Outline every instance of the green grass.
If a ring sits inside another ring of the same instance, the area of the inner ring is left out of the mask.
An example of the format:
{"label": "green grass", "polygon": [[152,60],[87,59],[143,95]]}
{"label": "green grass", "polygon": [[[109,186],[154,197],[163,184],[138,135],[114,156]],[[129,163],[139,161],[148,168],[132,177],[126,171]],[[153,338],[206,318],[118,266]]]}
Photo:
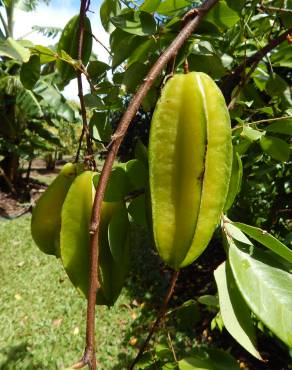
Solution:
{"label": "green grass", "polygon": [[[0,221],[0,290],[1,294],[0,317],[0,370],[61,369],[70,365],[79,359],[83,353],[85,332],[86,301],[80,297],[68,279],[60,263],[55,257],[47,256],[40,252],[33,242],[30,235],[30,216],[26,216],[12,221]],[[139,305],[130,304],[135,298],[136,290],[141,302],[151,298],[154,288],[148,289],[147,279],[153,279],[154,272],[146,275],[134,264],[128,282],[128,288],[124,289],[114,308],[97,307],[96,320],[97,355],[99,364],[98,369],[125,369],[125,364],[134,354],[136,349],[129,345],[129,340],[141,322],[145,325],[145,319],[141,320],[142,310]],[[139,249],[149,242],[141,239],[137,246],[139,255]],[[156,280],[158,286],[163,285]]]}

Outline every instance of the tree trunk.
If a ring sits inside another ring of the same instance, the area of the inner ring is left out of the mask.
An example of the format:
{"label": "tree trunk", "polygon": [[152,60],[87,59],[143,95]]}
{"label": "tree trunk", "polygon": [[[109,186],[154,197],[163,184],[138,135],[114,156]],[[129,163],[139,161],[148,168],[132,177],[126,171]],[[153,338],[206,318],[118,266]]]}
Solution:
{"label": "tree trunk", "polygon": [[19,155],[15,153],[8,153],[1,162],[1,166],[6,176],[10,182],[14,185],[15,185],[18,177],[19,159]]}
{"label": "tree trunk", "polygon": [[30,160],[28,164],[28,167],[26,173],[26,181],[28,182],[30,178],[31,167],[32,165],[32,160]]}
{"label": "tree trunk", "polygon": [[52,153],[48,153],[45,157],[46,165],[46,169],[49,170],[53,170],[55,169],[56,159],[54,158],[53,157]]}

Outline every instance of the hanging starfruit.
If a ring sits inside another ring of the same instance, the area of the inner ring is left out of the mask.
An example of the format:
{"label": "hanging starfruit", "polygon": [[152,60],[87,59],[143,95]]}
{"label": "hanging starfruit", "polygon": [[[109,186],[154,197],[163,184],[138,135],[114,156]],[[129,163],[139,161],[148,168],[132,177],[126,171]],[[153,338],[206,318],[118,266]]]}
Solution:
{"label": "hanging starfruit", "polygon": [[32,213],[31,226],[31,233],[34,240],[37,245],[42,252],[60,257],[60,247],[59,243],[61,223],[61,212],[64,200],[70,187],[78,172],[81,171],[81,167],[75,164],[66,163],[54,181],[49,186],[39,199]]}
{"label": "hanging starfruit", "polygon": [[225,202],[228,190],[232,164],[232,151],[230,119],[223,95],[213,80],[206,73],[192,72],[184,75],[175,75],[166,83],[154,112],[151,124],[149,148],[149,170],[154,239],[161,258],[174,269],[178,269],[192,263],[206,248],[219,221]]}
{"label": "hanging starfruit", "polygon": [[[61,258],[65,269],[72,283],[83,295],[87,296],[89,283],[90,239],[89,231],[93,202],[95,194],[95,188],[99,179],[99,174],[90,171],[86,171],[79,175],[75,180],[70,188],[62,209],[61,238]],[[112,306],[117,299],[123,286],[128,269],[129,261],[129,224],[127,212],[124,202],[121,200],[110,202],[103,202],[102,206],[99,237],[99,277],[101,286],[97,293],[96,302],[98,304]]]}

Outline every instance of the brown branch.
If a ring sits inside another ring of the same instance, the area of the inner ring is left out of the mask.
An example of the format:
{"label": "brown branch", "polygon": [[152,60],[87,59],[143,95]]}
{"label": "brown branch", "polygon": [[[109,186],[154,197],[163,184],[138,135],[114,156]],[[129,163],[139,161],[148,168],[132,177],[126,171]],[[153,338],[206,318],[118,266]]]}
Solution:
{"label": "brown branch", "polygon": [[[251,126],[249,125],[255,125],[263,123],[268,123],[281,120],[287,120],[287,119],[291,120],[292,118],[292,116],[282,116],[284,117],[268,118],[259,120],[245,123],[245,125]],[[242,125],[237,125],[233,127],[232,130],[233,131],[237,129],[242,128]]]}
{"label": "brown branch", "polygon": [[95,41],[99,43],[107,52],[110,56],[114,56],[113,55],[111,52],[99,39],[92,33],[93,34],[91,34]]}
{"label": "brown branch", "polygon": [[166,311],[170,300],[173,294],[175,285],[178,278],[179,273],[179,269],[178,271],[174,271],[168,290],[161,308],[158,314],[156,319],[151,326],[146,339],[140,348],[137,355],[131,364],[129,368],[129,370],[133,370],[135,365],[137,364],[145,350],[150,340],[155,332],[158,328],[162,320],[165,316]]}
{"label": "brown branch", "polygon": [[252,74],[255,70],[258,64],[258,61],[257,63],[255,62],[251,67],[247,74],[244,77],[239,83],[237,86],[236,90],[229,104],[228,105],[228,110],[230,111],[234,109],[236,102],[243,88],[246,84],[247,82],[250,78]]}
{"label": "brown branch", "polygon": [[291,14],[292,16],[292,9],[278,8],[279,7],[266,6],[260,5],[262,6],[258,6],[258,9],[263,11],[270,12],[276,12],[280,13]]}
{"label": "brown branch", "polygon": [[231,99],[231,95],[233,90],[241,81],[242,75],[245,71],[245,68],[253,66],[254,69],[262,59],[272,50],[284,41],[285,41],[288,35],[292,32],[292,27],[278,37],[274,39],[270,40],[268,44],[253,55],[245,60],[244,62],[232,71],[230,75],[229,75],[221,82],[220,86],[222,90],[225,97],[226,103],[230,103]]}
{"label": "brown branch", "polygon": [[79,138],[78,147],[75,158],[74,163],[77,163],[79,159],[81,149],[84,136],[85,130],[84,132],[84,127],[83,125],[82,131]]}
{"label": "brown branch", "polygon": [[[79,145],[75,160],[76,162],[79,160],[79,156],[82,142],[84,135],[86,136],[87,152],[91,159],[89,162],[89,166],[95,169],[95,163],[92,155],[93,153],[91,139],[87,121],[85,101],[84,100],[82,78],[82,72],[79,68],[77,71],[78,97],[79,95],[81,114],[82,118],[83,128],[79,141]],[[78,50],[77,57],[82,67],[82,56],[84,36],[84,21],[89,4],[89,1],[85,0],[81,0],[80,8],[78,36]]]}
{"label": "brown branch", "polygon": [[86,348],[84,360],[90,359],[91,366],[91,370],[96,370],[95,349],[95,311],[96,295],[99,285],[98,273],[99,259],[99,231],[101,207],[110,173],[119,148],[130,123],[136,114],[143,99],[146,95],[155,80],[159,75],[167,63],[177,52],[198,26],[206,13],[219,1],[217,0],[205,0],[201,7],[197,12],[194,17],[189,20],[171,44],[159,58],[149,72],[146,78],[131,101],[119,124],[114,136],[106,159],[103,166],[94,201],[91,219],[90,232],[90,270],[87,315]]}

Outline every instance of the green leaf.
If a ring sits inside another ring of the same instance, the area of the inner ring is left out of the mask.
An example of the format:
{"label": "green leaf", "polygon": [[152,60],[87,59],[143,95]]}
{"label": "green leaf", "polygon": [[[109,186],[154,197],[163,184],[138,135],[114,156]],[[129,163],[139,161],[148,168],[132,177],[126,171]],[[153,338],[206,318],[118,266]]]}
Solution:
{"label": "green leaf", "polygon": [[55,108],[57,106],[61,103],[61,95],[53,85],[48,83],[41,79],[36,84],[33,91],[36,94],[43,98],[49,105]]}
{"label": "green leaf", "polygon": [[110,69],[110,66],[107,64],[103,62],[96,60],[97,61],[93,61],[89,62],[87,69],[87,71],[91,80],[94,84],[98,83],[99,79]]}
{"label": "green leaf", "polygon": [[145,195],[143,194],[137,197],[136,197],[132,200],[131,201],[128,206],[128,212],[136,224],[146,227],[148,227],[146,212],[146,204]]}
{"label": "green leaf", "polygon": [[238,144],[234,146],[234,150],[240,155],[244,155],[248,150],[252,143],[251,141],[247,139],[244,139],[240,141],[239,144]]}
{"label": "green leaf", "polygon": [[290,13],[281,13],[280,11],[280,17],[283,24],[285,28],[291,28],[292,26],[291,11],[292,13],[292,0],[287,0],[284,2],[279,4],[281,9],[284,5],[284,9],[290,10]]}
{"label": "green leaf", "polygon": [[89,93],[84,95],[84,102],[86,106],[86,107],[91,108],[99,109],[100,110],[104,110],[105,108],[104,104],[101,98],[98,96],[94,94]]}
{"label": "green leaf", "polygon": [[160,3],[160,0],[146,0],[140,5],[139,9],[142,11],[149,12],[147,13],[152,13],[156,10]]}
{"label": "green leaf", "polygon": [[191,6],[191,1],[185,0],[166,0],[162,1],[156,10],[158,13],[167,16],[174,16],[176,12],[177,13],[183,12],[185,9]]}
{"label": "green leaf", "polygon": [[150,66],[144,64],[140,62],[135,62],[126,70],[124,76],[123,81],[123,85],[125,85],[128,92],[135,92],[135,91],[142,83],[144,78],[149,70]]}
{"label": "green leaf", "polygon": [[36,124],[33,131],[37,133],[40,137],[46,140],[50,143],[60,146],[61,145],[60,140],[57,136],[55,136],[52,132],[41,126],[37,125]]}
{"label": "green leaf", "polygon": [[235,226],[229,221],[224,220],[224,228],[226,235],[239,242],[243,244],[245,244],[250,247],[248,248],[253,248],[253,243],[246,237],[244,233],[243,233]]}
{"label": "green leaf", "polygon": [[233,155],[232,170],[231,175],[228,192],[227,198],[225,204],[224,209],[225,213],[232,205],[237,195],[240,191],[243,172],[243,168],[241,159],[239,154],[234,150],[233,151]]}
{"label": "green leaf", "polygon": [[109,224],[108,231],[108,240],[111,253],[114,260],[118,265],[123,262],[124,248],[128,235],[129,224],[127,212],[126,208],[124,204],[122,204],[113,215]]}
{"label": "green leaf", "polygon": [[136,158],[142,162],[147,169],[148,167],[148,152],[147,148],[139,138],[135,146],[135,158]]}
{"label": "green leaf", "polygon": [[240,18],[237,12],[232,9],[228,6],[224,0],[220,0],[208,13],[204,19],[204,20],[212,23],[215,25],[222,31],[233,26],[238,22]]}
{"label": "green leaf", "polygon": [[250,140],[251,141],[256,141],[260,139],[261,137],[265,135],[265,132],[264,132],[257,130],[254,129],[246,125],[244,125],[243,128],[241,135],[241,136],[246,138]]}
{"label": "green leaf", "polygon": [[36,45],[30,50],[34,53],[40,56],[40,64],[45,64],[56,60],[57,58],[57,53],[49,48],[41,45]]}
{"label": "green leaf", "polygon": [[279,97],[284,104],[292,105],[292,101],[290,87],[286,81],[276,73],[272,73],[274,74],[271,74],[269,80],[267,81],[266,90],[269,95],[273,98],[274,96]]}
{"label": "green leaf", "polygon": [[281,265],[277,264],[275,260],[259,249],[254,249],[254,253],[248,253],[241,243],[235,242],[228,238],[229,242],[229,259],[234,278],[239,289],[246,302],[250,308],[261,321],[277,336],[290,347],[292,346],[292,313],[291,309],[292,305],[292,275],[281,268]]}
{"label": "green leaf", "polygon": [[273,73],[270,77],[267,83],[267,91],[271,97],[272,96],[277,95],[277,96],[280,95],[287,89],[288,85],[286,81],[277,74],[275,73]]}
{"label": "green leaf", "polygon": [[148,91],[141,104],[143,109],[145,112],[149,112],[153,109],[154,109],[158,99],[160,95],[160,91],[158,87],[151,87]]}
{"label": "green leaf", "polygon": [[104,200],[107,202],[114,202],[123,200],[128,193],[130,187],[128,177],[125,170],[120,166],[117,165],[112,171],[106,189]]}
{"label": "green leaf", "polygon": [[292,45],[287,42],[283,42],[276,48],[271,56],[271,61],[274,67],[283,67],[292,68],[292,59],[291,46]]}
{"label": "green leaf", "polygon": [[219,307],[219,304],[218,297],[213,295],[205,295],[198,297],[197,301],[201,304],[204,305],[208,307]]}
{"label": "green leaf", "polygon": [[34,87],[40,76],[40,57],[37,55],[31,55],[29,60],[27,63],[23,63],[21,67],[20,74],[20,79],[22,83],[25,88],[30,90]]}
{"label": "green leaf", "polygon": [[233,224],[250,237],[274,252],[289,262],[292,263],[292,251],[286,246],[266,231],[252,226],[237,222],[234,222]]}
{"label": "green leaf", "polygon": [[113,305],[120,293],[125,281],[129,266],[130,248],[129,237],[128,233],[129,227],[127,213],[123,202],[112,202],[110,203],[103,203],[102,212],[101,234],[100,245],[100,275],[102,291],[107,300],[109,306]]}
{"label": "green leaf", "polygon": [[110,21],[110,18],[116,16],[120,13],[120,4],[118,0],[104,0],[100,8],[100,16],[101,22],[105,30],[110,33],[112,32],[114,27],[112,25]]}
{"label": "green leaf", "polygon": [[171,350],[165,345],[161,344],[157,344],[155,347],[155,353],[158,358],[163,362],[173,360],[173,354]]}
{"label": "green leaf", "polygon": [[131,190],[138,190],[145,189],[146,186],[147,188],[148,182],[148,173],[147,169],[144,164],[144,163],[137,159],[129,160],[126,164],[126,170],[131,186]]}
{"label": "green leaf", "polygon": [[275,122],[274,122],[265,128],[266,131],[268,132],[272,132],[285,134],[292,135],[292,117],[290,118],[283,118],[283,120],[279,120]]}
{"label": "green leaf", "polygon": [[107,114],[104,112],[94,112],[91,118],[89,123],[89,127],[92,137],[100,141],[106,142],[110,141],[110,140],[112,133],[112,128],[107,118]]}
{"label": "green leaf", "polygon": [[198,304],[195,300],[189,300],[184,302],[181,306],[174,311],[175,313],[175,320],[177,324],[179,329],[184,330],[192,330],[200,320],[201,318],[199,309]]}
{"label": "green leaf", "polygon": [[110,43],[111,45],[111,49],[114,55],[112,61],[112,68],[114,69],[118,66],[130,56],[139,45],[145,41],[145,38],[139,37],[140,36],[135,36],[125,32],[120,29],[116,29],[111,35]]}
{"label": "green leaf", "polygon": [[145,189],[148,185],[149,177],[147,168],[143,162],[138,159],[132,159],[126,163],[126,169],[130,184],[131,184],[132,190],[138,190]]}
{"label": "green leaf", "polygon": [[235,0],[237,1],[231,0],[226,0],[226,2],[229,8],[230,8],[236,11],[237,12],[241,12],[241,11],[245,4],[246,0]]}
{"label": "green leaf", "polygon": [[283,140],[276,137],[270,136],[263,136],[260,141],[260,144],[262,148],[262,150],[276,160],[282,161],[284,162],[289,160],[289,145]]}
{"label": "green leaf", "polygon": [[76,111],[71,107],[69,103],[65,102],[58,105],[60,106],[56,107],[57,111],[57,113],[56,111],[57,117],[65,119],[68,122],[72,122],[76,121]]}
{"label": "green leaf", "polygon": [[193,71],[204,72],[208,74],[214,79],[218,79],[222,77],[225,73],[225,68],[223,67],[221,59],[216,55],[211,53],[205,55],[201,54],[190,54],[188,57],[189,67],[190,71]]}
{"label": "green leaf", "polygon": [[235,340],[251,354],[256,358],[261,359],[260,355],[256,348],[256,336],[255,329],[252,322],[250,309],[248,308],[237,287],[228,262],[224,262],[215,270],[214,274],[218,290],[221,316],[225,327]]}
{"label": "green leaf", "polygon": [[37,32],[49,38],[54,38],[58,36],[58,34],[62,32],[62,28],[58,27],[42,26],[34,25],[33,27],[32,25],[32,30]]}
{"label": "green leaf", "polygon": [[[58,43],[57,50],[58,54],[64,59],[68,61],[57,60],[56,66],[61,75],[63,85],[65,85],[72,79],[76,77],[76,73],[72,65],[72,59],[77,61],[78,57],[78,41],[79,19],[79,15],[76,15],[69,20],[64,29]],[[84,22],[84,32],[82,53],[81,58],[83,65],[86,65],[88,62],[91,54],[92,46],[92,34],[90,21],[88,17],[85,17]],[[71,60],[69,58],[65,58],[67,54]]]}
{"label": "green leaf", "polygon": [[179,370],[238,370],[240,369],[235,359],[225,351],[219,349],[211,348],[206,349],[201,349],[196,351],[189,357],[182,359],[178,363]]}
{"label": "green leaf", "polygon": [[146,12],[140,11],[134,11],[130,10],[110,19],[111,22],[117,27],[128,33],[136,35],[141,36],[151,35],[155,33],[156,29],[156,23],[152,15]]}
{"label": "green leaf", "polygon": [[142,41],[139,45],[130,55],[128,59],[127,66],[130,67],[133,63],[145,60],[147,60],[147,56],[154,53],[158,47],[158,41],[153,38],[151,38],[144,41],[143,42],[144,38]]}
{"label": "green leaf", "polygon": [[25,114],[28,118],[39,118],[43,116],[43,113],[41,108],[38,102],[33,93],[29,90],[22,89],[17,95],[16,98],[16,103],[19,107]]}
{"label": "green leaf", "polygon": [[25,63],[29,61],[30,55],[30,50],[22,46],[20,42],[9,37],[4,41],[0,41],[0,56],[5,56]]}

